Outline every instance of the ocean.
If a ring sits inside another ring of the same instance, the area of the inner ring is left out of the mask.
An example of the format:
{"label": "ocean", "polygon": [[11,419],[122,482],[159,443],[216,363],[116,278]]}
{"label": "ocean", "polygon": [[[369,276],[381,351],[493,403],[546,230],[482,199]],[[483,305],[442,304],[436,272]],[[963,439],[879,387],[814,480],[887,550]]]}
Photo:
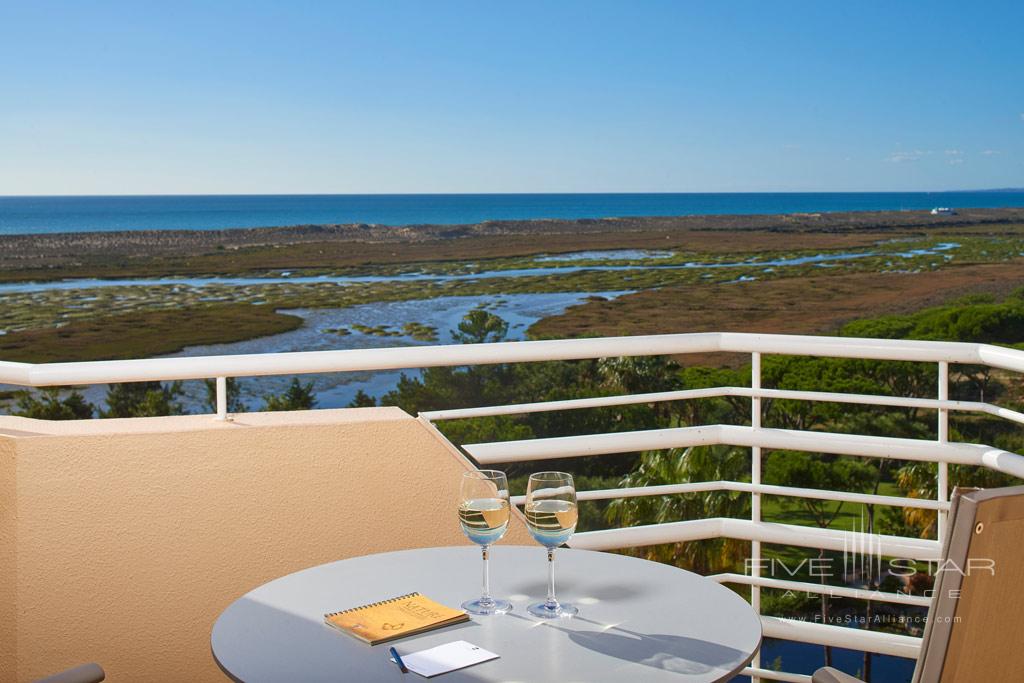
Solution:
{"label": "ocean", "polygon": [[729,214],[767,214],[877,210],[919,210],[937,207],[968,208],[1024,207],[1024,190],[1012,191],[812,193],[491,194],[368,195],[223,195],[0,197],[0,234],[13,234],[137,230],[213,229],[319,224],[367,223],[388,225],[477,223],[489,220]]}

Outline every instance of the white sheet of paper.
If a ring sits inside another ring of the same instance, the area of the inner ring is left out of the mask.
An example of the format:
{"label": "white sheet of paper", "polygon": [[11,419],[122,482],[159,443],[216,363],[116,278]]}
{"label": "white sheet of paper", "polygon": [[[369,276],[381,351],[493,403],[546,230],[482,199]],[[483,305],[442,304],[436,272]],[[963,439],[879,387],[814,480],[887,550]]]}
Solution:
{"label": "white sheet of paper", "polygon": [[461,640],[401,656],[405,666],[411,671],[428,678],[499,658],[498,655],[465,641]]}

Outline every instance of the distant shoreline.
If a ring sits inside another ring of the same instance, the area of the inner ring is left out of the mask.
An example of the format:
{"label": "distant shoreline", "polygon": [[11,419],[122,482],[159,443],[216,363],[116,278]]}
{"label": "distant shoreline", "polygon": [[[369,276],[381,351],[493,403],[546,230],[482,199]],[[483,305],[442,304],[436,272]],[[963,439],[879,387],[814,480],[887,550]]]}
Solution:
{"label": "distant shoreline", "polygon": [[281,226],[366,226],[393,229],[424,225],[454,227],[501,222],[598,220],[608,217],[631,219],[668,217],[763,216],[929,210],[936,207],[952,207],[962,210],[1008,207],[1024,208],[1024,191],[1002,190],[932,192],[758,193],[613,193],[370,195],[189,195],[36,197],[0,196],[0,235],[53,234],[79,232],[211,231],[260,229]]}
{"label": "distant shoreline", "polygon": [[213,230],[164,230],[0,235],[0,281],[47,280],[80,277],[113,277],[243,273],[269,269],[336,268],[566,252],[594,249],[663,248],[672,247],[695,251],[844,248],[886,239],[921,236],[944,231],[1018,232],[1024,224],[1024,208],[1004,209],[962,209],[954,215],[932,215],[927,211],[872,211],[762,215],[718,215],[560,220],[490,221],[465,225],[415,225],[400,227],[359,224]]}
{"label": "distant shoreline", "polygon": [[88,250],[124,249],[188,251],[192,248],[239,247],[321,242],[374,242],[399,243],[504,235],[580,234],[629,231],[668,230],[831,232],[960,226],[1024,222],[1024,207],[960,209],[953,215],[933,215],[927,210],[827,212],[799,212],[783,214],[721,214],[560,219],[494,220],[465,224],[412,224],[399,226],[359,223],[335,224],[312,224],[207,230],[138,230],[0,234],[0,247],[16,249],[29,246],[45,249],[84,248]]}

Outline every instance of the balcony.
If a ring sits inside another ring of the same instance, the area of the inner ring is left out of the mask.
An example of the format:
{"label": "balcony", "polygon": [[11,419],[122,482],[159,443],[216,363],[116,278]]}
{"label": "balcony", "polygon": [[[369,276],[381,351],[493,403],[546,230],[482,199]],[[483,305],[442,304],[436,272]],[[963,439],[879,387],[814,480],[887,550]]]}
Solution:
{"label": "balcony", "polygon": [[[749,519],[714,515],[576,533],[570,547],[614,551],[723,538],[745,543],[748,571],[717,573],[714,580],[734,586],[762,613],[762,590],[789,591],[921,608],[929,605],[927,596],[778,578],[763,572],[766,545],[804,548],[809,558],[823,551],[846,551],[925,562],[941,558],[939,541],[949,507],[950,465],[972,466],[1024,478],[1024,457],[992,446],[950,440],[950,413],[980,414],[1020,424],[1024,414],[993,404],[949,399],[950,364],[981,366],[1008,373],[1024,373],[1024,352],[979,344],[725,333],[713,333],[300,353],[45,364],[0,363],[0,383],[34,387],[160,380],[216,379],[218,414],[62,422],[0,416],[0,648],[0,681],[25,681],[86,661],[99,661],[113,680],[224,680],[209,654],[209,630],[219,612],[239,595],[272,578],[322,562],[388,550],[464,543],[451,509],[461,471],[474,466],[570,459],[723,445],[750,452],[749,476],[723,481],[681,481],[668,484],[579,491],[580,501],[603,501],[725,491],[749,498]],[[430,411],[413,416],[393,407],[228,415],[227,378],[235,377],[579,360],[631,356],[681,356],[711,353],[743,354],[752,367],[748,386],[729,386]],[[701,424],[484,443],[452,443],[442,434],[446,424],[464,419],[695,401],[720,397],[749,404],[749,420],[742,424]],[[769,451],[827,454],[935,464],[935,498],[907,497],[764,483],[762,464]],[[770,354],[933,364],[938,392],[933,398],[762,388],[762,359]],[[768,400],[916,409],[935,415],[935,439],[784,429],[761,425]],[[914,509],[937,514],[937,534],[929,538],[876,534],[764,520],[764,500],[779,497]],[[765,637],[914,659],[921,646],[914,636],[761,615]],[[810,681],[807,675],[776,670],[757,658],[746,674],[765,680]],[[503,543],[531,543],[519,517]]]}

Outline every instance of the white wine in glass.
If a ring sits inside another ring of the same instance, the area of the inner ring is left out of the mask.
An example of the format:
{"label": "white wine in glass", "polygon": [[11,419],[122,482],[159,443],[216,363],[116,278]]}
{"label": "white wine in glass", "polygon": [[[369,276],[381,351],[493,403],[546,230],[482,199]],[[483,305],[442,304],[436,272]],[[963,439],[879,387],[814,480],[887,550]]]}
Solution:
{"label": "white wine in glass", "polygon": [[458,514],[461,527],[465,535],[473,542],[481,546],[483,562],[483,588],[481,597],[461,604],[467,612],[479,615],[503,614],[511,609],[509,601],[491,597],[489,586],[489,547],[503,537],[507,530],[510,514],[508,487],[505,473],[495,470],[476,470],[464,473],[461,484]]}
{"label": "white wine in glass", "polygon": [[529,606],[528,612],[540,618],[572,617],[579,612],[574,605],[559,603],[555,594],[554,565],[554,554],[557,547],[566,543],[575,531],[578,519],[576,494],[572,475],[562,472],[541,472],[530,475],[524,512],[528,529],[535,540],[547,548],[548,564],[548,592],[546,600]]}

